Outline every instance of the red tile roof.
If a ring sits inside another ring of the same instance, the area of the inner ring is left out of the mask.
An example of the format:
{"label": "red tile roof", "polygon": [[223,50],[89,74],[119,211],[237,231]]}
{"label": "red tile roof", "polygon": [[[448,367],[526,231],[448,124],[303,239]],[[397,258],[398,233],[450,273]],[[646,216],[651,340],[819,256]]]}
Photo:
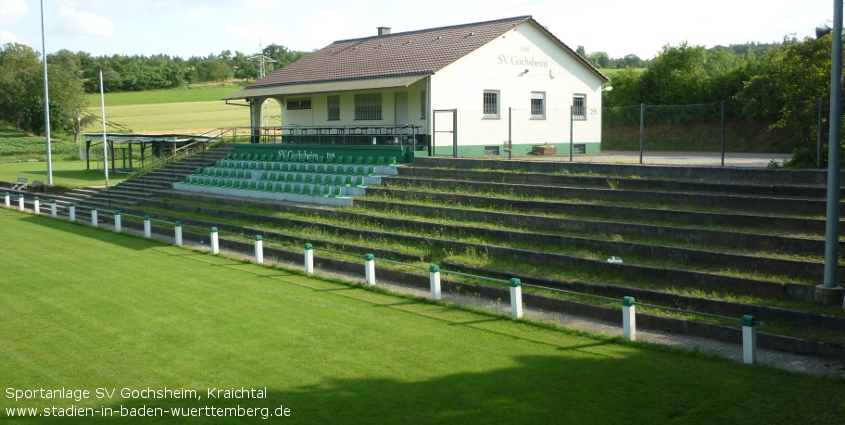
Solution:
{"label": "red tile roof", "polygon": [[[413,74],[433,73],[473,51],[523,22],[530,20],[536,23],[529,15],[512,18],[453,26],[413,31],[356,39],[337,41],[251,84],[246,88],[254,88],[278,85]],[[561,43],[567,49],[603,78],[607,79],[573,51]]]}

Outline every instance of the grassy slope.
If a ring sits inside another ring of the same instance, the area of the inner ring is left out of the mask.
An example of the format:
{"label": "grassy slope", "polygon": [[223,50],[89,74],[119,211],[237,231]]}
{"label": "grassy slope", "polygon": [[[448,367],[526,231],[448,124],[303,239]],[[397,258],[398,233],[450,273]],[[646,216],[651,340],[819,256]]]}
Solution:
{"label": "grassy slope", "polygon": [[[135,133],[187,130],[196,133],[216,128],[226,127],[249,126],[249,108],[238,106],[227,105],[221,100],[211,101],[153,104],[141,104],[117,106],[107,106],[106,113],[107,121],[118,123],[130,129]],[[97,122],[84,128],[84,132],[93,132],[102,131],[101,123]],[[100,117],[99,107],[91,111]]]}
{"label": "grassy slope", "polygon": [[[213,87],[202,87],[187,89],[152,90],[136,92],[127,92],[109,93],[105,94],[106,107],[128,105],[197,102],[204,101],[218,101],[224,97],[241,90],[242,86],[233,86]],[[101,102],[99,93],[92,93],[87,95],[90,106],[99,108]]]}
{"label": "grassy slope", "polygon": [[[591,339],[500,318],[389,296],[102,231],[45,218],[0,209],[0,253],[7,265],[0,286],[4,314],[0,314],[0,380],[5,388],[163,388],[199,389],[203,400],[151,400],[15,401],[2,398],[0,415],[5,415],[5,407],[91,406],[160,407],[279,407],[290,407],[294,423],[658,423],[670,421],[696,423],[837,423],[845,413],[845,381],[812,377]],[[230,388],[269,387],[268,400],[206,400],[206,387]],[[106,420],[86,418],[78,423],[98,423]]]}
{"label": "grassy slope", "polygon": [[[62,186],[75,188],[94,185],[105,185],[104,172],[95,170],[86,170],[86,163],[82,161],[65,161],[63,162],[53,162],[52,167],[54,184]],[[21,162],[0,164],[0,181],[9,182],[16,182],[18,177],[28,178],[30,182],[37,180],[47,181],[46,162]],[[114,185],[128,178],[128,174],[109,173],[109,185]],[[97,165],[92,161],[92,169]],[[49,197],[48,194],[42,197]]]}

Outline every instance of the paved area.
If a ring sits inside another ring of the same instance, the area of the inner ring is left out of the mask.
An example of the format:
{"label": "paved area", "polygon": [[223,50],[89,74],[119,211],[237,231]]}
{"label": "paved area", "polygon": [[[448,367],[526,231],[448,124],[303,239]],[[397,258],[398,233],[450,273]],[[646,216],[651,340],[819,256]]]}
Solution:
{"label": "paved area", "polygon": [[[642,164],[647,165],[687,166],[722,167],[721,152],[643,152]],[[724,161],[724,167],[747,168],[766,168],[772,160],[782,165],[785,160],[791,159],[792,154],[734,153],[726,153]],[[573,155],[573,162],[583,163],[640,164],[640,152],[628,151],[606,151],[599,154]],[[569,154],[561,154],[550,156],[524,155],[514,156],[514,159],[526,161],[540,161],[569,162]]]}

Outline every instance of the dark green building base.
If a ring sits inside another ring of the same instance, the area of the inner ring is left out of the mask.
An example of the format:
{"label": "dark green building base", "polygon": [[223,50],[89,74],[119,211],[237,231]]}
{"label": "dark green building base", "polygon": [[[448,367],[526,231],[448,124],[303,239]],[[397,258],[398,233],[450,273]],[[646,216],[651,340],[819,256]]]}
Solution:
{"label": "dark green building base", "polygon": [[[507,156],[506,145],[505,144],[495,145],[458,146],[458,156]],[[586,154],[596,154],[601,153],[601,146],[600,142],[585,142],[579,143],[573,143],[575,155]],[[513,144],[513,155],[527,155],[532,154],[535,144]],[[449,156],[453,155],[453,147],[450,143],[449,145],[437,145],[434,150],[436,155],[441,156],[445,155]],[[557,155],[569,155],[569,143],[552,143],[548,145],[557,147]]]}
{"label": "dark green building base", "polygon": [[327,155],[331,157],[342,156],[385,157],[383,158],[395,157],[397,163],[413,163],[414,154],[412,146],[390,145],[332,145],[288,144],[279,143],[275,144],[234,144],[234,153],[262,154],[280,156],[286,161],[301,161],[307,158],[324,160]]}

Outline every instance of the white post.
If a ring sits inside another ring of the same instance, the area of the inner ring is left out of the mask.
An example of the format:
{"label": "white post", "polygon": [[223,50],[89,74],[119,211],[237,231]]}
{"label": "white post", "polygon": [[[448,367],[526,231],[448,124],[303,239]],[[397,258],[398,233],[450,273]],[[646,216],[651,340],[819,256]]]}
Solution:
{"label": "white post", "polygon": [[38,196],[34,197],[34,210],[36,214],[40,214],[40,201],[38,197],[36,197]]}
{"label": "white post", "polygon": [[625,296],[623,299],[623,306],[622,310],[623,316],[623,337],[631,341],[636,341],[636,320],[635,301],[634,297]]}
{"label": "white post", "polygon": [[365,271],[366,283],[370,285],[375,285],[376,281],[375,279],[374,256],[371,254],[365,254]]}
{"label": "white post", "polygon": [[9,192],[5,192],[5,206],[8,208],[10,208],[10,196]]}
{"label": "white post", "polygon": [[101,103],[102,113],[103,135],[103,155],[104,169],[105,183],[107,190],[109,185],[108,162],[107,138],[106,135],[106,121],[104,99],[103,76],[101,68],[99,73],[100,79],[100,87]]}
{"label": "white post", "polygon": [[94,227],[98,227],[98,217],[97,207],[92,205],[91,210],[91,225]]}
{"label": "white post", "polygon": [[177,221],[174,223],[175,241],[175,245],[179,246],[183,245],[183,241],[182,228],[181,222]]}
{"label": "white post", "polygon": [[255,235],[255,262],[260,264],[264,263],[263,250],[263,243],[261,235]]}
{"label": "white post", "polygon": [[144,236],[147,238],[151,238],[151,221],[149,215],[145,215],[144,220]]}
{"label": "white post", "polygon": [[431,298],[434,300],[441,300],[441,287],[439,265],[431,264],[429,269],[430,273]]}
{"label": "white post", "polygon": [[51,200],[50,202],[51,206],[51,216],[54,218],[58,217],[57,216],[57,205],[55,200]]}
{"label": "white post", "polygon": [[311,274],[315,273],[314,272],[313,247],[313,245],[309,243],[304,244],[305,252],[304,257],[305,269],[306,273]]}
{"label": "white post", "polygon": [[211,250],[212,254],[219,254],[219,244],[218,229],[215,227],[211,227]]}
{"label": "white post", "polygon": [[24,205],[24,196],[23,194],[19,194],[18,200],[20,212],[25,210]]}
{"label": "white post", "polygon": [[746,364],[757,364],[757,330],[755,324],[755,316],[745,315],[742,319],[743,352],[743,362]]}
{"label": "white post", "polygon": [[513,317],[519,319],[523,317],[522,302],[521,283],[520,279],[516,278],[512,278],[509,283],[510,287],[510,294],[511,308]]}
{"label": "white post", "polygon": [[69,205],[69,221],[74,222],[75,222],[76,217],[75,214],[75,203],[71,202]]}
{"label": "white post", "polygon": [[114,232],[121,232],[122,230],[122,225],[121,214],[119,210],[115,210],[114,215]]}

